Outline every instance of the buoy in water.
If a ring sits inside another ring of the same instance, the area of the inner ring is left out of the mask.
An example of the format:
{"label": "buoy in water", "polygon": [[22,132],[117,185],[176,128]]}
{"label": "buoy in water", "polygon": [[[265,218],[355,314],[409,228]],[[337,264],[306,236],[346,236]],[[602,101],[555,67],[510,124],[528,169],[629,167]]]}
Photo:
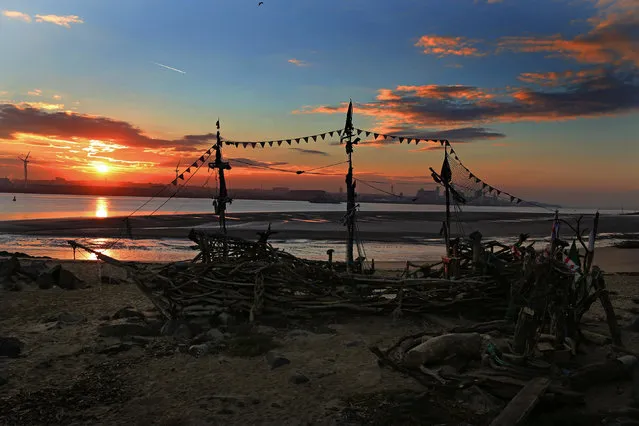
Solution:
{"label": "buoy in water", "polygon": [[14,195],[13,199],[14,203],[16,201],[16,197]]}

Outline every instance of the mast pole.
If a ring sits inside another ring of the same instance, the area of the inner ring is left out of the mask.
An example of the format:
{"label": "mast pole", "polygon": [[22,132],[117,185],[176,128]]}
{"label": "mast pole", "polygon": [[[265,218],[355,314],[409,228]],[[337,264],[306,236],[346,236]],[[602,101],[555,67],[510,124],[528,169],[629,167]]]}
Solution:
{"label": "mast pole", "polygon": [[345,148],[348,159],[348,171],[345,182],[347,187],[347,203],[346,222],[348,237],[346,255],[347,270],[350,274],[353,270],[354,264],[354,253],[353,255],[354,243],[355,220],[356,206],[355,202],[356,196],[355,189],[356,185],[353,179],[353,166],[352,159],[353,145],[357,144],[357,140],[353,141],[352,108],[352,99],[349,104],[347,115],[346,122],[342,139],[346,141]]}
{"label": "mast pole", "polygon": [[[444,234],[445,238],[446,250],[447,257],[451,257],[450,236],[450,224],[451,220],[450,203],[450,184],[448,176],[443,176],[444,174],[442,171],[442,180],[444,185],[445,191],[445,214],[446,214],[444,227],[445,226]],[[448,164],[448,145],[445,145],[445,163]]]}
{"label": "mast pole", "polygon": [[225,218],[226,204],[232,202],[228,195],[224,171],[232,169],[229,163],[222,160],[222,143],[219,128],[220,130],[219,118],[216,123],[217,131],[216,135],[215,156],[215,162],[209,164],[209,168],[218,169],[220,190],[214,202],[215,214],[219,216],[219,224],[221,232],[225,235],[227,234],[226,223]]}

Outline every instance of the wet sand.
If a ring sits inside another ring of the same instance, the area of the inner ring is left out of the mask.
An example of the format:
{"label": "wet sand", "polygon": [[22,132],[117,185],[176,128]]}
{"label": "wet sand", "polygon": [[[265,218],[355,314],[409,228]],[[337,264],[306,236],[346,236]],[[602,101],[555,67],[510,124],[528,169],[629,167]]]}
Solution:
{"label": "wet sand", "polygon": [[[342,212],[314,212],[310,213],[257,213],[229,214],[227,224],[229,235],[254,240],[256,232],[263,231],[271,222],[272,230],[278,232],[272,238],[281,239],[342,240],[346,229],[340,222],[343,216]],[[409,242],[424,238],[439,238],[444,216],[438,212],[360,212],[358,216],[360,237],[367,241]],[[476,212],[463,212],[452,217],[461,220],[461,228],[455,221],[451,228],[453,236],[470,233],[478,229],[485,238],[500,238],[517,236],[521,233],[527,233],[536,238],[550,236],[552,214],[497,212],[482,213]],[[121,217],[104,218],[48,219],[9,221],[0,221],[0,233],[24,235],[94,238],[119,237],[124,235],[124,223]],[[186,238],[191,227],[214,231],[218,229],[217,216],[212,215],[191,214],[179,215],[133,216],[130,220],[133,236],[140,238]],[[601,215],[599,225],[599,234],[629,234],[639,232],[639,215]],[[584,216],[581,228],[592,227],[592,216]],[[565,215],[561,217],[573,223],[576,217]]]}

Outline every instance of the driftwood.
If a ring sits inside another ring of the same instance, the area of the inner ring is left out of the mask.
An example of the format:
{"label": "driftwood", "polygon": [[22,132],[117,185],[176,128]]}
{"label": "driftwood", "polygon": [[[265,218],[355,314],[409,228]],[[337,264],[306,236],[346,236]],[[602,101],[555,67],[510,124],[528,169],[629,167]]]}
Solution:
{"label": "driftwood", "polygon": [[500,414],[491,422],[490,426],[516,426],[522,424],[526,418],[532,411],[539,401],[541,396],[546,392],[550,384],[550,379],[542,377],[531,380],[521,390],[510,402]]}

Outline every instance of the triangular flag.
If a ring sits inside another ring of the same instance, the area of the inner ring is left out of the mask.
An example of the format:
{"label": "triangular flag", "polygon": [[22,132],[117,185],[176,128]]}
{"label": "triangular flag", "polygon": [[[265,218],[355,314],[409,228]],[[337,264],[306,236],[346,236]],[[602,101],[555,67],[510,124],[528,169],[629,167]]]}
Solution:
{"label": "triangular flag", "polygon": [[361,129],[357,129],[357,135],[359,136],[362,132],[362,130]]}
{"label": "triangular flag", "polygon": [[403,143],[404,139],[403,137],[399,137],[400,144],[401,143]]}
{"label": "triangular flag", "polygon": [[210,149],[206,151],[207,155],[211,155],[211,150]]}
{"label": "triangular flag", "polygon": [[440,146],[443,146],[444,145],[444,141],[443,140],[439,140]]}
{"label": "triangular flag", "polygon": [[295,140],[299,145],[300,141],[300,138],[296,138]]}
{"label": "triangular flag", "polygon": [[338,137],[339,136],[341,136],[342,132],[342,130],[337,130]]}
{"label": "triangular flag", "polygon": [[367,137],[370,136],[371,132],[367,131],[365,133]]}
{"label": "triangular flag", "polygon": [[488,185],[486,183],[482,183],[482,189],[485,189]]}
{"label": "triangular flag", "polygon": [[244,144],[243,142],[243,146],[245,149],[248,145],[248,144],[246,141]]}
{"label": "triangular flag", "polygon": [[410,144],[412,140],[412,138],[407,138],[407,143]]}
{"label": "triangular flag", "polygon": [[481,182],[481,179],[480,179],[476,177],[475,178],[475,182],[477,183]]}
{"label": "triangular flag", "polygon": [[493,191],[495,189],[493,187],[489,186],[489,192],[488,190],[489,193]]}
{"label": "triangular flag", "polygon": [[289,140],[286,140],[287,144],[290,145],[291,145],[291,141],[292,142],[289,138]]}
{"label": "triangular flag", "polygon": [[303,138],[306,143],[308,143],[308,137],[305,137]]}
{"label": "triangular flag", "polygon": [[382,135],[383,139],[386,140],[388,136],[386,135]]}
{"label": "triangular flag", "polygon": [[416,139],[415,142],[416,146],[417,145],[421,142],[421,139]]}
{"label": "triangular flag", "polygon": [[373,133],[375,141],[376,140],[378,140],[376,139],[380,136],[379,135],[378,133]]}
{"label": "triangular flag", "polygon": [[253,143],[251,143],[252,148],[256,148],[256,144],[257,145],[254,141]]}
{"label": "triangular flag", "polygon": [[514,196],[510,196],[510,202],[512,203],[515,199],[515,197]]}
{"label": "triangular flag", "polygon": [[271,146],[272,148],[273,144],[273,141],[269,141],[268,143],[270,147]]}
{"label": "triangular flag", "polygon": [[179,177],[179,179],[184,180],[184,176],[185,175],[181,174],[177,177]]}
{"label": "triangular flag", "polygon": [[198,165],[197,161],[195,162],[190,166],[195,167],[196,167],[197,169]]}
{"label": "triangular flag", "polygon": [[200,162],[204,162],[205,160],[204,156],[201,156],[199,159]]}
{"label": "triangular flag", "polygon": [[329,131],[331,132],[328,132],[330,136],[331,137],[332,137],[334,132],[333,131]]}
{"label": "triangular flag", "polygon": [[315,143],[317,140],[317,135],[313,135],[312,138]]}
{"label": "triangular flag", "polygon": [[445,145],[450,146],[450,144],[448,140],[444,140]]}
{"label": "triangular flag", "polygon": [[389,135],[389,139],[390,138],[393,140],[397,139],[396,138],[396,136]]}
{"label": "triangular flag", "polygon": [[518,198],[516,203],[518,204],[522,202],[522,200]]}
{"label": "triangular flag", "polygon": [[283,141],[282,140],[278,140],[277,142],[278,146],[282,146],[281,145]]}
{"label": "triangular flag", "polygon": [[186,169],[185,172],[186,173],[190,173],[190,167]]}
{"label": "triangular flag", "polygon": [[177,185],[177,179],[176,179],[171,182],[173,186]]}
{"label": "triangular flag", "polygon": [[235,144],[235,147],[239,147],[239,143],[237,141]]}
{"label": "triangular flag", "polygon": [[265,146],[265,142],[260,142],[261,147],[263,148]]}
{"label": "triangular flag", "polygon": [[498,196],[499,194],[500,196],[501,192],[500,190],[496,190]]}
{"label": "triangular flag", "polygon": [[453,148],[451,148],[450,151],[451,154],[455,154],[455,152]]}
{"label": "triangular flag", "polygon": [[324,140],[325,140],[326,133],[324,133],[320,135],[323,141]]}

